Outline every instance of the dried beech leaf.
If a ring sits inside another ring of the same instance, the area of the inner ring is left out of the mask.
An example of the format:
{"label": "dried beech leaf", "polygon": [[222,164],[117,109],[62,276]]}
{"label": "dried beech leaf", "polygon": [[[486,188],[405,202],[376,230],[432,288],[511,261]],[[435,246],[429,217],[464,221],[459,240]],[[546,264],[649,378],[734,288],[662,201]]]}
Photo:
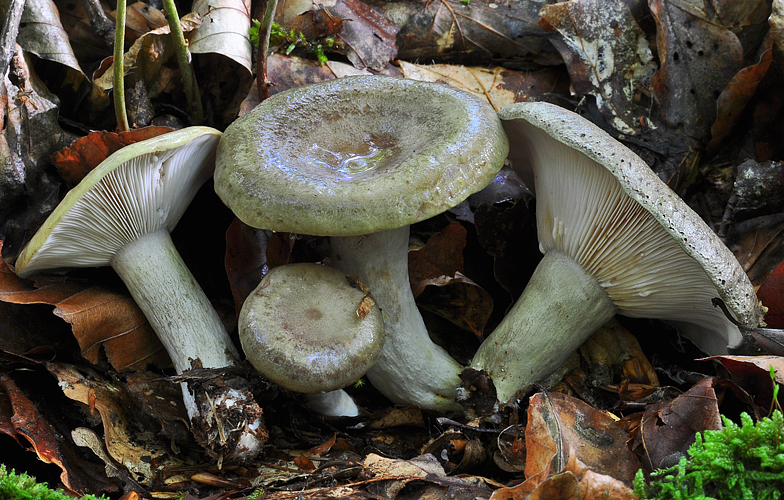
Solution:
{"label": "dried beech leaf", "polygon": [[60,175],[70,188],[80,182],[83,177],[110,155],[127,145],[154,137],[172,131],[170,127],[145,127],[143,128],[117,133],[105,131],[92,132],[74,142],[68,147],[59,151],[52,155],[52,161],[57,168]]}
{"label": "dried beech leaf", "polygon": [[579,96],[592,95],[605,120],[621,133],[634,134],[640,130],[640,117],[647,117],[648,107],[638,104],[650,88],[651,78],[657,68],[644,34],[624,2],[606,2],[599,0],[574,0],[569,2],[546,5],[541,12],[543,21],[556,30],[560,36],[551,37],[551,41],[560,52],[568,68],[573,87]]}
{"label": "dried beech leaf", "polygon": [[[550,472],[556,473],[566,470],[571,456],[593,472],[615,478],[630,487],[634,476],[639,467],[638,459],[626,448],[626,433],[617,422],[606,413],[596,410],[580,400],[558,393],[538,393],[531,398],[528,413],[528,424],[525,431],[527,456],[526,461],[526,476],[535,475],[550,466]],[[578,470],[571,470],[578,475]]]}
{"label": "dried beech leaf", "polygon": [[82,78],[86,79],[74,54],[67,34],[61,23],[58,10],[54,2],[50,0],[26,0],[20,26],[17,42],[24,50],[32,53],[43,59],[53,61],[64,65],[78,72]]}
{"label": "dried beech leaf", "polygon": [[661,117],[668,126],[683,129],[684,133],[699,140],[705,140],[716,117],[717,100],[725,86],[742,67],[743,54],[740,42],[734,33],[717,22],[700,3],[687,0],[651,0],[650,8],[657,25],[657,44],[661,67],[653,77],[652,88],[653,94],[661,109]]}
{"label": "dried beech leaf", "polygon": [[192,10],[202,18],[201,24],[190,34],[188,48],[193,54],[216,53],[229,58],[241,65],[248,73],[252,73],[251,46],[249,37],[250,19],[250,0],[196,0],[192,6]]}
{"label": "dried beech leaf", "polygon": [[649,406],[644,413],[636,431],[630,434],[630,447],[640,455],[647,470],[657,469],[665,458],[676,453],[684,454],[695,440],[695,433],[707,430],[718,430],[722,427],[714,385],[716,378],[706,377],[683,394],[670,401]]}
{"label": "dried beech leaf", "polygon": [[100,379],[94,374],[88,378],[71,366],[61,364],[49,363],[46,368],[60,381],[60,386],[66,396],[97,410],[102,420],[107,450],[113,459],[130,471],[139,483],[149,486],[153,484],[158,474],[157,467],[165,465],[180,465],[181,461],[173,459],[151,430],[144,427],[144,421],[140,421],[132,412],[133,405],[123,390],[109,382]]}
{"label": "dried beech leaf", "polygon": [[[491,68],[441,64],[413,64],[402,60],[398,62],[404,77],[422,81],[445,83],[485,98],[497,110],[511,103],[542,99],[545,96],[559,90],[554,90],[568,81],[561,72],[551,68],[547,68],[536,71],[516,71],[499,67]],[[562,92],[567,93],[568,89],[563,87]]]}
{"label": "dried beech leaf", "polygon": [[165,366],[169,365],[169,358],[143,314],[130,296],[76,280],[38,278],[34,287],[29,282],[9,273],[0,273],[0,300],[15,304],[47,304],[55,306],[54,313],[72,325],[73,333],[79,344],[84,358],[97,365],[101,359],[99,349],[102,345],[109,361],[117,371],[126,371],[143,367],[150,362]]}

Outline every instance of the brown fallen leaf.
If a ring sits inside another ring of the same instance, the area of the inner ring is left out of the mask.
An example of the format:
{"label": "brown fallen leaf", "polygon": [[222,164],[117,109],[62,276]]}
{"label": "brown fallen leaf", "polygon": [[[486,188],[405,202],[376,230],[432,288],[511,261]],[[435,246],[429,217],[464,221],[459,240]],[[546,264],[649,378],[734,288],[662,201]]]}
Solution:
{"label": "brown fallen leaf", "polygon": [[400,60],[398,63],[403,74],[407,78],[424,81],[444,83],[478,95],[486,99],[497,110],[511,103],[533,100],[540,100],[553,93],[568,94],[568,80],[564,72],[554,68],[545,68],[533,71],[517,71],[500,67],[492,68],[442,64],[414,64]]}
{"label": "brown fallen leaf", "polygon": [[103,131],[92,132],[74,142],[68,147],[61,150],[52,155],[52,161],[57,168],[60,175],[70,188],[79,183],[83,177],[109,156],[125,146],[172,131],[170,127],[147,127],[118,133]]}
{"label": "brown fallen leaf", "polygon": [[764,215],[735,224],[730,225],[727,234],[726,243],[742,266],[752,283],[756,287],[760,286],[770,274],[784,259],[784,214],[778,213],[769,215]]}
{"label": "brown fallen leaf", "polygon": [[14,438],[19,442],[23,438],[30,443],[39,459],[44,462],[57,465],[61,469],[60,480],[67,489],[80,496],[96,490],[88,477],[81,475],[69,464],[68,452],[61,443],[62,438],[49,423],[44,415],[40,414],[35,405],[19,388],[10,376],[0,372],[0,397],[3,401],[3,419],[2,432]]}
{"label": "brown fallen leaf", "polygon": [[560,52],[569,71],[572,85],[579,97],[590,95],[595,98],[598,109],[608,123],[616,130],[624,134],[635,134],[645,127],[641,125],[647,117],[650,105],[648,98],[652,74],[656,71],[656,65],[644,34],[624,2],[605,2],[597,0],[573,0],[571,1],[545,5],[541,11],[542,19],[539,23],[549,30],[556,30],[558,35],[549,37],[551,41]]}
{"label": "brown fallen leaf", "polygon": [[500,59],[528,61],[544,65],[556,65],[560,63],[560,58],[543,35],[545,31],[538,26],[540,2],[527,2],[497,3],[490,0],[472,0],[466,3],[458,1],[439,0],[423,4],[416,2],[380,2],[379,7],[387,17],[396,21],[401,27],[397,40],[399,45],[399,59],[443,62],[458,61],[462,63],[486,61],[489,55]]}
{"label": "brown fallen leaf", "polygon": [[[753,399],[756,405],[760,406],[763,414],[767,412],[772,403],[774,384],[784,384],[784,358],[780,356],[736,356],[727,355],[703,358],[704,361],[715,360],[722,364],[730,374],[734,383],[744,389]],[[774,379],[771,381],[770,370],[772,366],[775,372]]]}
{"label": "brown fallen leaf", "polygon": [[[639,468],[639,461],[626,446],[626,433],[616,420],[612,418],[605,412],[598,411],[578,399],[556,393],[538,393],[531,397],[528,410],[528,422],[525,433],[526,443],[526,477],[531,477],[546,469],[553,473],[558,473],[569,470],[567,466],[573,458],[595,473],[611,477],[630,487],[636,472]],[[572,472],[579,475],[579,471],[573,468]]]}
{"label": "brown fallen leaf", "polygon": [[653,95],[660,107],[661,118],[669,127],[681,128],[685,134],[699,140],[706,140],[716,116],[716,105],[721,92],[742,67],[743,51],[737,36],[730,29],[723,26],[702,5],[684,0],[651,0],[650,8],[657,25],[657,46],[661,67],[653,77],[652,84]]}
{"label": "brown fallen leaf", "polygon": [[711,138],[707,146],[708,152],[715,152],[722,144],[724,139],[728,137],[738,122],[747,106],[755,94],[759,85],[767,73],[773,61],[772,40],[768,39],[767,43],[768,49],[763,52],[758,63],[745,67],[737,73],[722,91],[717,101],[717,117],[711,128]]}
{"label": "brown fallen leaf", "polygon": [[[695,433],[707,430],[720,430],[722,425],[718,407],[718,401],[714,387],[717,380],[713,377],[706,377],[683,394],[670,401],[649,406],[642,415],[633,415],[624,419],[627,428],[636,427],[630,434],[630,447],[641,457],[644,468],[649,471],[659,467],[667,457],[684,454],[695,440]],[[639,426],[630,425],[639,419]]]}
{"label": "brown fallen leaf", "polygon": [[409,252],[409,280],[415,297],[419,296],[424,290],[427,285],[425,281],[443,276],[452,276],[457,272],[463,271],[463,251],[465,247],[467,230],[459,223],[454,222],[439,232],[430,237],[427,242],[422,248]]}
{"label": "brown fallen leaf", "polygon": [[224,262],[226,271],[232,291],[237,314],[245,300],[252,292],[269,269],[267,258],[267,246],[269,242],[268,232],[250,227],[235,218],[227,230],[226,235],[226,251]]}
{"label": "brown fallen leaf", "polygon": [[345,54],[354,66],[361,69],[368,68],[379,71],[385,68],[389,62],[393,60],[397,54],[396,38],[399,28],[395,23],[386,18],[383,14],[367,4],[356,0],[337,0],[334,6],[329,9],[335,16],[343,20],[343,28],[338,36],[342,43]]}
{"label": "brown fallen leaf", "polygon": [[71,324],[73,333],[80,346],[83,357],[95,365],[100,361],[100,347],[104,347],[107,358],[116,370],[125,371],[143,367],[149,363],[167,367],[170,363],[169,358],[143,314],[130,296],[82,281],[64,278],[38,277],[33,284],[15,275],[4,262],[0,262],[0,301],[16,304],[46,304],[55,306],[54,314]]}

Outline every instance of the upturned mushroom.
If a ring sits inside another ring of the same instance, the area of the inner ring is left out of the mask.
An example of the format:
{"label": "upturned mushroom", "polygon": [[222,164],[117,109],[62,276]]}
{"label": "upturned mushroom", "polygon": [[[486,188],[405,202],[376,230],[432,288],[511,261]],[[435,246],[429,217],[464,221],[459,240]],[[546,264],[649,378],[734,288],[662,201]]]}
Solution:
{"label": "upturned mushroom", "polygon": [[[46,270],[110,265],[122,279],[134,299],[149,321],[167,351],[178,374],[182,374],[196,362],[203,368],[222,368],[234,366],[238,359],[238,353],[212,305],[184,263],[172,242],[170,234],[200,187],[213,174],[215,149],[221,135],[219,131],[206,127],[190,127],[130,145],[109,156],[69,192],[22,251],[14,265],[19,276],[28,277]],[[267,435],[262,423],[261,410],[238,377],[216,393],[192,393],[187,384],[182,384],[184,402],[195,435],[206,449],[220,457],[251,457],[258,452]]]}
{"label": "upturned mushroom", "polygon": [[358,416],[359,410],[353,400],[341,389],[359,380],[375,362],[379,355],[385,339],[383,322],[380,311],[370,294],[363,285],[331,267],[309,263],[295,263],[271,268],[244,303],[238,319],[240,340],[248,361],[267,378],[287,390],[305,394],[308,406],[325,416]]}
{"label": "upturned mushroom", "polygon": [[387,338],[379,359],[366,375],[374,385],[393,402],[446,411],[460,410],[453,397],[462,367],[442,348],[431,341],[415,303],[408,280],[409,224],[430,218],[454,206],[489,183],[503,164],[509,146],[495,111],[483,99],[445,85],[379,76],[358,76],[291,89],[271,97],[228,127],[218,147],[215,191],[244,223],[257,228],[331,237],[332,265],[348,275],[358,276],[372,292],[383,314]]}
{"label": "upturned mushroom", "polygon": [[753,288],[738,261],[694,211],[669,189],[638,156],[582,116],[546,102],[512,104],[498,112],[510,141],[510,162],[522,179],[534,179],[538,236],[543,257],[520,299],[475,354],[471,367],[485,370],[492,377],[500,402],[512,401],[517,392],[550,374],[588,337],[614,315],[666,320],[708,354],[720,354],[741,341],[740,332],[710,300],[717,296],[724,300],[737,320],[744,325],[757,326],[761,313]]}

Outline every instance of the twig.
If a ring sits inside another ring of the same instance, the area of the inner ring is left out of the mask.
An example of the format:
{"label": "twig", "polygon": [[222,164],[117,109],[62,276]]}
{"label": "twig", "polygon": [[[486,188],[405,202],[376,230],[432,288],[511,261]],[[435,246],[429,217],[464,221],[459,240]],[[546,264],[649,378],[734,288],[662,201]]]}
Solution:
{"label": "twig", "polygon": [[93,33],[101,38],[104,42],[107,48],[111,48],[115,39],[112,35],[115,30],[115,24],[107,17],[99,0],[80,0],[87,14]]}
{"label": "twig", "polygon": [[190,111],[190,115],[193,121],[198,124],[203,123],[203,110],[200,93],[189,61],[187,44],[185,40],[174,0],[163,0],[163,4],[167,20],[169,25],[172,38],[174,42],[176,55],[182,78],[186,97],[189,103]]}
{"label": "twig", "polygon": [[129,127],[125,103],[124,78],[124,63],[123,59],[124,51],[124,45],[126,6],[126,0],[117,0],[113,69],[113,92],[115,113],[117,124],[117,128],[119,132],[128,131]]}
{"label": "twig", "polygon": [[269,97],[269,89],[270,85],[267,80],[266,65],[270,39],[271,29],[277,5],[277,0],[267,0],[266,7],[263,19],[259,28],[259,47],[257,57],[257,84],[259,99],[261,103]]}

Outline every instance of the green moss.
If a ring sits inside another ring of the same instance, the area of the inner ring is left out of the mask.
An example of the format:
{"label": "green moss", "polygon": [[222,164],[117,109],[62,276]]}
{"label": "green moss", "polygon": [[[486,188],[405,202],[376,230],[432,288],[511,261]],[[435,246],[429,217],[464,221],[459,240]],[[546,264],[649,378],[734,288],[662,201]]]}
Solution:
{"label": "green moss", "polygon": [[728,500],[764,500],[781,498],[784,490],[784,419],[781,412],[776,409],[770,418],[764,418],[755,424],[749,415],[742,413],[740,426],[723,416],[724,428],[718,431],[705,431],[704,435],[696,434],[696,441],[676,466],[651,473],[652,482],[647,485],[641,470],[637,474],[635,481],[635,493],[639,498],[662,500],[668,499],[687,500],[709,499]]}
{"label": "green moss", "polygon": [[[0,464],[0,500],[74,500],[72,497],[58,490],[53,490],[48,487],[46,483],[40,483],[36,482],[35,478],[24,473],[18,474],[13,471],[15,470],[8,471],[4,465]],[[106,500],[105,496],[97,497],[90,495],[85,495],[81,500]]]}

